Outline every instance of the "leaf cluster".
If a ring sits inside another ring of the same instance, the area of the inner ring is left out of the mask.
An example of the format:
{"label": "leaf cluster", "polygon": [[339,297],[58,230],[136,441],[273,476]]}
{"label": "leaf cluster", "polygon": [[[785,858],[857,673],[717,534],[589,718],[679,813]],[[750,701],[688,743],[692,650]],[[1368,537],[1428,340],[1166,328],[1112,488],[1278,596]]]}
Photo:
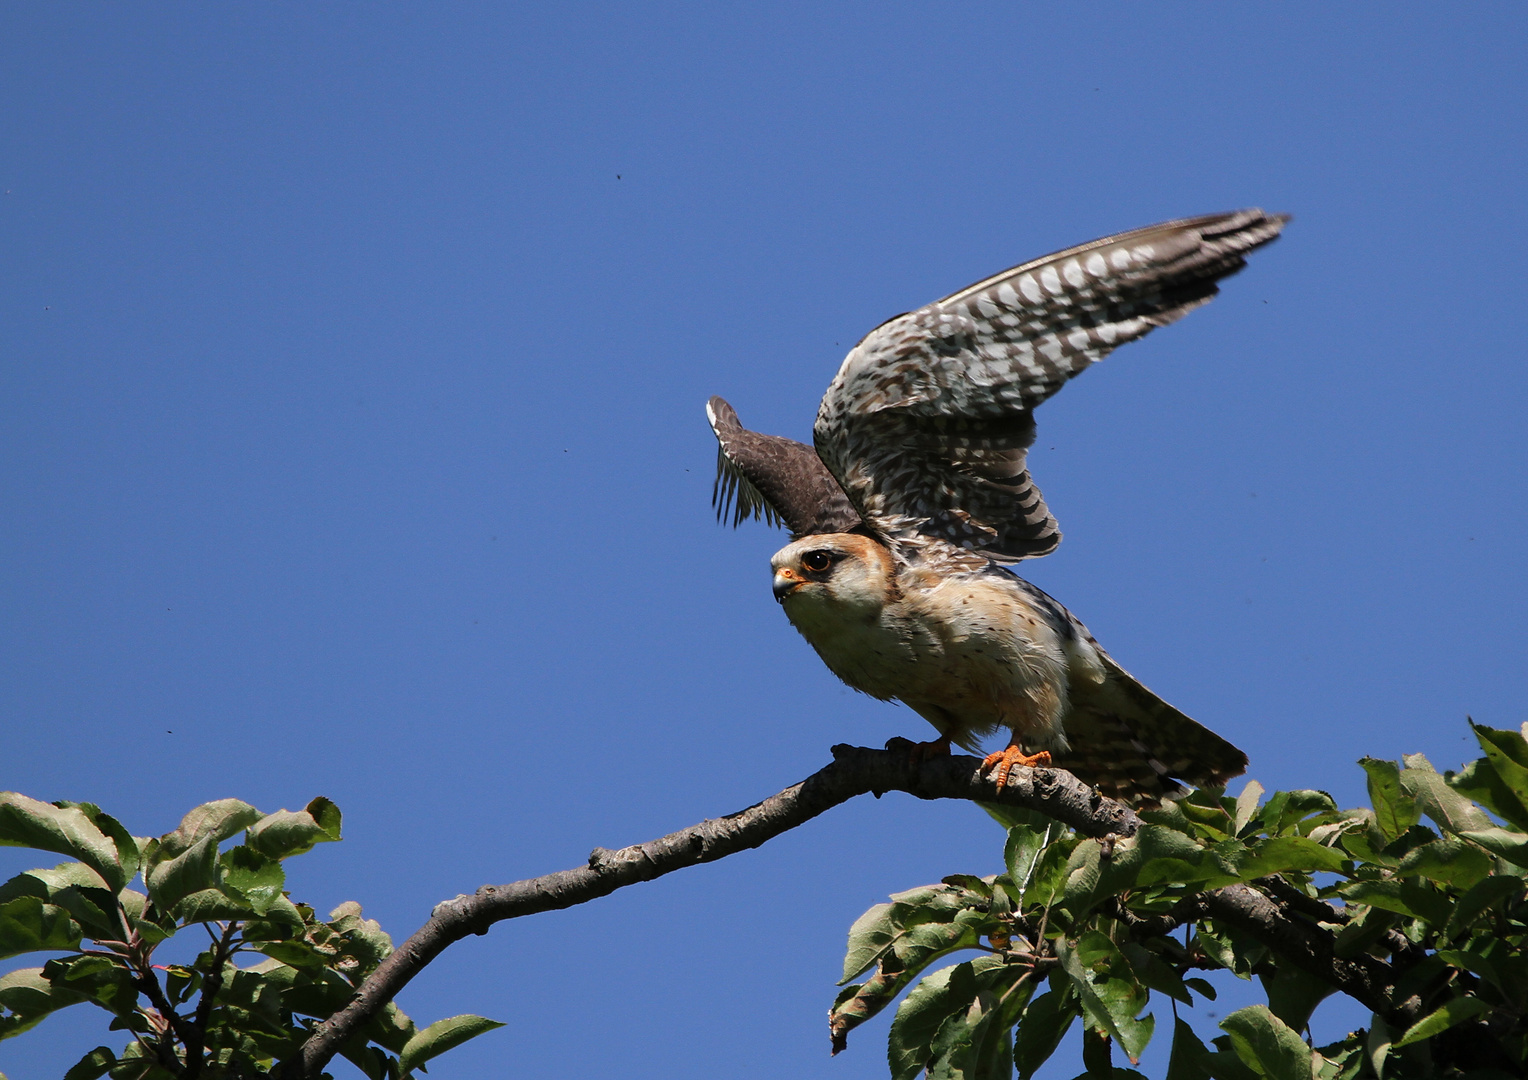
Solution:
{"label": "leaf cluster", "polygon": [[[1528,743],[1523,734],[1471,724],[1484,755],[1458,773],[1440,774],[1419,754],[1398,762],[1363,759],[1372,806],[1344,811],[1320,791],[1265,792],[1254,780],[1235,799],[1210,789],[1142,815],[1133,835],[1091,838],[1028,811],[988,808],[1008,827],[1003,873],[985,877],[954,875],[871,908],[851,927],[841,992],[829,1014],[834,1053],[844,1048],[849,1032],[906,993],[891,1022],[888,1051],[892,1080],[991,1080],[1034,1076],[1075,1022],[1084,1025],[1084,1076],[1140,1076],[1113,1060],[1116,1049],[1134,1066],[1159,1027],[1157,1006],[1165,998],[1172,1010],[1169,1080],[1335,1080],[1521,1076],[1528,1072],[1528,901]],[[1220,1022],[1223,1035],[1206,1044],[1177,1013],[1216,993],[1198,973],[1216,969],[1260,982],[1268,1003],[1238,1010]],[[1355,993],[1352,971],[1373,974],[1371,1026],[1327,1047],[1313,1048],[1305,1034],[1315,1006],[1333,992]],[[1299,948],[1255,919],[1236,917],[1250,903],[1299,931]],[[978,956],[941,967],[936,962],[973,950]]]}
{"label": "leaf cluster", "polygon": [[[268,1077],[296,1053],[315,1025],[345,1006],[365,978],[392,952],[391,938],[352,901],[321,918],[286,893],[283,861],[341,837],[341,811],[329,800],[317,797],[302,810],[266,814],[236,799],[220,800],[194,808],[174,831],[156,838],[134,837],[114,818],[89,803],[45,803],[14,793],[0,793],[0,843],[70,856],[70,862],[22,873],[0,885],[0,960],[29,953],[59,953],[42,964],[0,975],[0,1039],[22,1035],[59,1009],[86,1002],[110,1012],[112,1029],[127,1032],[129,1040],[119,1052],[103,1045],[84,1055],[64,1080]],[[447,1019],[421,1029],[391,1004],[340,1052],[373,1080],[400,1080],[422,1070],[425,1061],[499,1024],[472,1015]],[[156,951],[182,930],[207,939],[207,947],[188,964],[156,963]]]}

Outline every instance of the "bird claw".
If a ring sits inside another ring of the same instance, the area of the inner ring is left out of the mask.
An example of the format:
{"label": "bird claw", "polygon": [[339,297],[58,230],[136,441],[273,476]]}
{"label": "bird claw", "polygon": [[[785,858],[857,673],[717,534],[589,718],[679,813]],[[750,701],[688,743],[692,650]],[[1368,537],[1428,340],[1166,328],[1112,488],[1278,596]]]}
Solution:
{"label": "bird claw", "polygon": [[996,787],[999,792],[1005,787],[1012,768],[1016,766],[1033,768],[1050,766],[1052,758],[1050,752],[1042,751],[1033,755],[1026,754],[1017,745],[1011,745],[1003,750],[987,756],[981,766],[981,771],[986,772],[996,767]]}
{"label": "bird claw", "polygon": [[951,755],[951,740],[947,737],[925,742],[916,742],[900,737],[895,737],[886,743],[886,750],[907,750],[910,764],[917,766],[935,758]]}

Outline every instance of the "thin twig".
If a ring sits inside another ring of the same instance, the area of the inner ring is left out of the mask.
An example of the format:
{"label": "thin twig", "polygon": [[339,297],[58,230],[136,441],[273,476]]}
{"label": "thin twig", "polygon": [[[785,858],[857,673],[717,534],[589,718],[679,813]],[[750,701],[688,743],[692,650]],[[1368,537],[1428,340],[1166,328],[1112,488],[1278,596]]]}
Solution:
{"label": "thin twig", "polygon": [[185,1044],[187,1065],[184,1076],[189,1080],[199,1076],[204,1062],[207,1028],[216,996],[223,986],[223,969],[229,957],[231,942],[240,925],[238,921],[230,921],[222,927],[221,938],[215,938],[210,971],[203,980],[201,992]]}
{"label": "thin twig", "polygon": [[157,1040],[157,1057],[161,1065],[176,1076],[185,1076],[186,1069],[179,1060],[168,1037],[171,1032],[185,1045],[186,1041],[186,1026],[170,1004],[151,966],[133,969],[134,982],[140,992],[146,996],[155,1010],[164,1020],[166,1029]]}

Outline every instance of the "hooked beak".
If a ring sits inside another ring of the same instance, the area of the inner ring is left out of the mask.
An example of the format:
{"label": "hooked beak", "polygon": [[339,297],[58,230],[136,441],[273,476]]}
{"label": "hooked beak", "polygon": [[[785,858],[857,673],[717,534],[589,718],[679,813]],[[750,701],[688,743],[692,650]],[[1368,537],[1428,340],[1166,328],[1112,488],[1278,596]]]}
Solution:
{"label": "hooked beak", "polygon": [[784,599],[807,583],[789,568],[783,568],[776,571],[773,578],[773,593],[777,601],[783,603]]}

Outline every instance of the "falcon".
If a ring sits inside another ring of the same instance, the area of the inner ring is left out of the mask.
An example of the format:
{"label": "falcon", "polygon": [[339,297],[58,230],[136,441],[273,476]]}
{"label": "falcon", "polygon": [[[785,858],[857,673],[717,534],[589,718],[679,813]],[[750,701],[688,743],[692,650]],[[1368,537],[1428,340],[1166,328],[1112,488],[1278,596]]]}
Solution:
{"label": "falcon", "polygon": [[1062,536],[1027,469],[1026,454],[1035,437],[1034,408],[1114,348],[1182,317],[1218,294],[1218,281],[1243,269],[1247,253],[1276,239],[1288,217],[1249,209],[1168,222],[1107,237],[1014,267],[876,327],[850,350],[821,401],[813,431],[814,446],[745,429],[726,400],[711,397],[706,410],[720,447],[713,499],[719,520],[755,518],[788,527],[793,541],[772,558],[773,592],[791,622],[838,678],[874,698],[903,702],[934,726],[938,738],[914,745],[918,758],[950,753],[952,744],[976,752],[982,739],[1004,728],[1011,733],[1008,745],[982,762],[1001,789],[1014,767],[1063,767],[1108,795],[1147,807],[1183,795],[1187,786],[1219,786],[1246,769],[1246,754],[1156,696],[1116,663],[1074,615],[1004,565],[1053,552]]}

